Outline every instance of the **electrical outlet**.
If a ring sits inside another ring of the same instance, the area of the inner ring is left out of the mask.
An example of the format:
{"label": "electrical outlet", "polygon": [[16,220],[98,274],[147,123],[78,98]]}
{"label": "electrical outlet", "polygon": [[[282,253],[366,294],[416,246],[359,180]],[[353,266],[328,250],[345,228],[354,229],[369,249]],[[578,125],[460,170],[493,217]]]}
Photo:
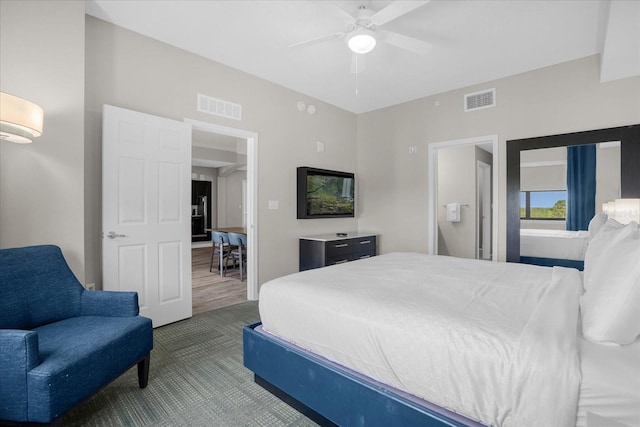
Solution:
{"label": "electrical outlet", "polygon": [[88,283],[90,284],[86,284],[85,287],[88,290],[95,290],[95,283]]}

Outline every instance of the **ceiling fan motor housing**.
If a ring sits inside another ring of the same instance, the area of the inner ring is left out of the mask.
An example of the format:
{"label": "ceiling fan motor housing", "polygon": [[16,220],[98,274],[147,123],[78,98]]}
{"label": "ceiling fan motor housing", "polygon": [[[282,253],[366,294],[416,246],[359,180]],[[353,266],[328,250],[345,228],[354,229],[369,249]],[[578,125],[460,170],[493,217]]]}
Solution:
{"label": "ceiling fan motor housing", "polygon": [[374,11],[368,9],[364,6],[360,6],[358,10],[355,18],[355,22],[354,29],[361,28],[367,28],[373,30],[372,26],[372,16],[374,15]]}

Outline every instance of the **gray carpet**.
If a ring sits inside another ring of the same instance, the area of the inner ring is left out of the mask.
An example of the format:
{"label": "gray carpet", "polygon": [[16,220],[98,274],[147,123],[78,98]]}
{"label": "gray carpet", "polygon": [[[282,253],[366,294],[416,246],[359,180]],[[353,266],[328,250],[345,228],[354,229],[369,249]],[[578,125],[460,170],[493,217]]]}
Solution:
{"label": "gray carpet", "polygon": [[64,420],[65,426],[245,426],[316,426],[314,423],[254,383],[252,372],[244,368],[242,361],[242,327],[259,320],[257,302],[246,302],[241,304],[199,314],[190,319],[155,329],[148,388],[143,390],[138,388],[136,368],[132,369],[91,398],[69,413]]}

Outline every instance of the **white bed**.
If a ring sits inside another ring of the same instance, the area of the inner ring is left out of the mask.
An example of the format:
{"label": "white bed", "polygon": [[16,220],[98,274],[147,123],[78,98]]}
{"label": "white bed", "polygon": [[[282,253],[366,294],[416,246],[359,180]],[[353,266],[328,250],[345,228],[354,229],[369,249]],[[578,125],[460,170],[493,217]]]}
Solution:
{"label": "white bed", "polygon": [[262,285],[259,302],[263,329],[297,346],[398,389],[482,423],[502,427],[517,426],[640,427],[640,227],[635,221],[625,225],[597,214],[589,226],[590,241],[584,256],[584,273],[568,268],[490,262],[410,253],[393,253],[345,264],[293,274]]}
{"label": "white bed", "polygon": [[589,241],[589,235],[588,231],[551,230],[552,229],[520,229],[520,255],[524,257],[547,258],[583,261]]}
{"label": "white bed", "polygon": [[582,380],[580,390],[577,423],[577,427],[615,427],[619,426],[630,427],[640,426],[640,338],[631,344],[623,346],[615,346],[592,343],[581,337],[578,342],[581,361]]}
{"label": "white bed", "polygon": [[365,260],[300,273],[280,278],[263,285],[260,296],[260,316],[265,330],[297,345],[394,387],[488,425],[511,426],[575,426],[579,388],[581,381],[577,344],[578,302],[582,289],[580,275],[577,270],[439,257],[410,253],[392,253]]}

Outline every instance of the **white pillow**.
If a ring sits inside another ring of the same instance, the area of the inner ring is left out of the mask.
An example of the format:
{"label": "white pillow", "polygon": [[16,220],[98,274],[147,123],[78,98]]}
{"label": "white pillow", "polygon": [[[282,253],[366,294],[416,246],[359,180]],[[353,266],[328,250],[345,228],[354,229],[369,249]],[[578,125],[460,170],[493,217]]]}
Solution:
{"label": "white pillow", "polygon": [[637,223],[632,222],[625,226],[610,218],[602,227],[590,243],[585,256],[584,281],[585,292],[580,301],[582,318],[583,334],[589,341],[622,345],[632,343],[640,334],[640,229]]}
{"label": "white pillow", "polygon": [[601,228],[607,221],[608,217],[604,212],[600,212],[593,217],[590,222],[588,226],[588,230],[589,238],[592,240]]}

